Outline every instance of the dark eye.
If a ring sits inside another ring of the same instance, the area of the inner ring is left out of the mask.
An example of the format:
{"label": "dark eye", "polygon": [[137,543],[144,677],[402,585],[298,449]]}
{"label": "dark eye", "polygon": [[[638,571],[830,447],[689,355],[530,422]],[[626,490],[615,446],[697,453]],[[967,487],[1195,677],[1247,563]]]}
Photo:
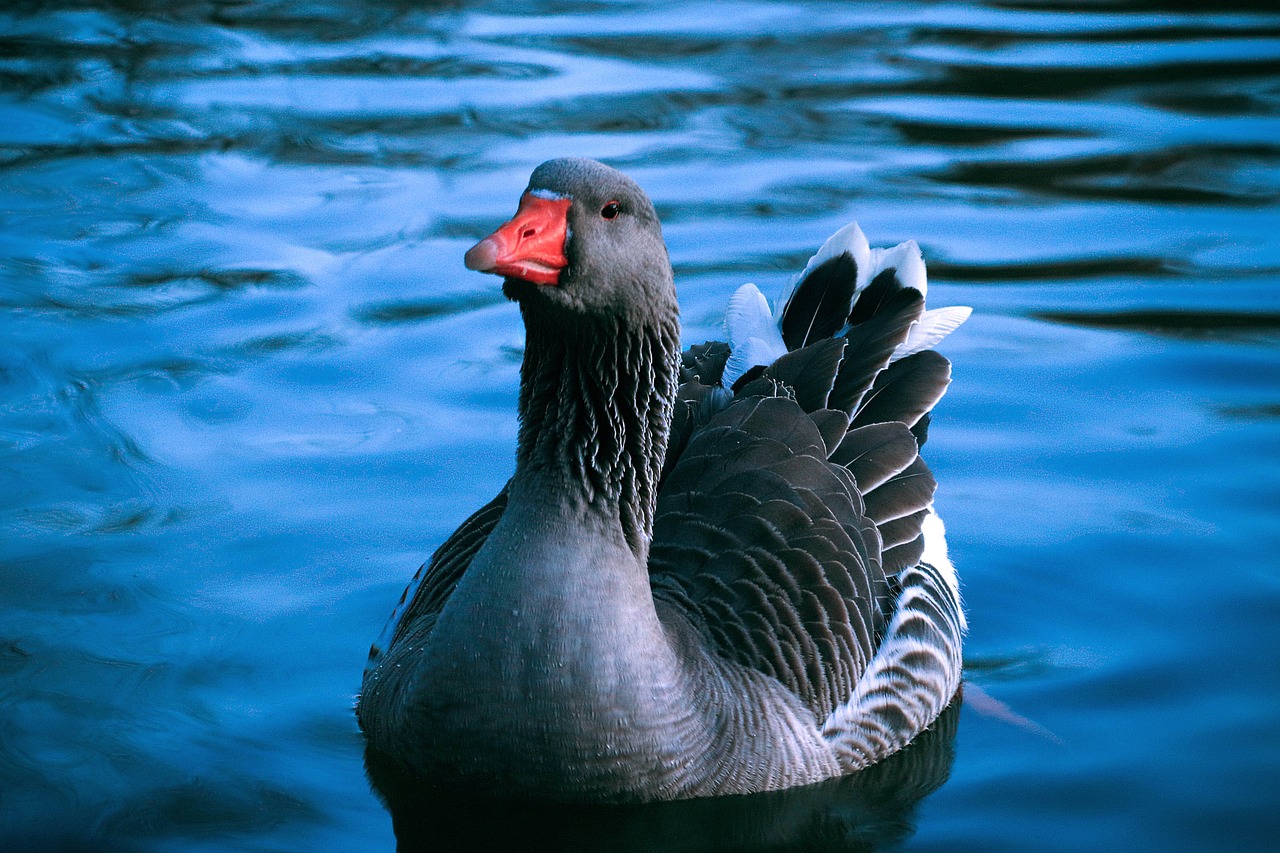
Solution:
{"label": "dark eye", "polygon": [[601,216],[606,219],[611,220],[616,218],[622,210],[619,203],[615,201],[611,201],[606,203],[601,210]]}

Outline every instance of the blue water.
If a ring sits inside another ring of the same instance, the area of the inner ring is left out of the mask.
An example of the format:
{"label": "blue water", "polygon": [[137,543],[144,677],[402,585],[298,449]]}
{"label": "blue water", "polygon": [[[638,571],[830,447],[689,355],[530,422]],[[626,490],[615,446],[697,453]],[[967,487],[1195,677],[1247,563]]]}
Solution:
{"label": "blue water", "polygon": [[[410,575],[457,523],[497,490],[512,468],[521,323],[492,280],[463,269],[462,252],[509,215],[532,167],[549,156],[592,155],[626,170],[650,191],[664,220],[690,343],[717,336],[727,295],[746,280],[774,295],[829,233],[856,217],[875,246],[917,238],[930,265],[931,305],[972,304],[975,316],[945,344],[956,379],[935,416],[928,451],[969,610],[968,682],[1032,723],[1015,723],[970,698],[933,789],[888,814],[858,813],[869,834],[822,848],[998,851],[1275,849],[1280,823],[1280,16],[1268,2],[765,3],[307,3],[71,0],[8,3],[0,24],[0,849],[27,850],[389,850],[392,820],[366,784],[352,706],[366,652]],[[655,816],[687,840],[718,832],[698,811]],[[596,816],[601,849],[620,849],[627,827]]]}

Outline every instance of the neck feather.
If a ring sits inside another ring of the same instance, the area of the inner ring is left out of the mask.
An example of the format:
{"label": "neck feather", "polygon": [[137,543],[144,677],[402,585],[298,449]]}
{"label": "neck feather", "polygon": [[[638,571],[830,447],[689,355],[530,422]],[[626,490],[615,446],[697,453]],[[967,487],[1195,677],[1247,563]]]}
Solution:
{"label": "neck feather", "polygon": [[527,331],[519,404],[520,426],[516,482],[535,481],[546,497],[579,508],[593,508],[618,515],[627,541],[638,556],[647,557],[659,477],[665,452],[677,382],[679,358],[679,325],[675,306],[641,323],[621,318],[568,318],[553,309],[521,302]]}

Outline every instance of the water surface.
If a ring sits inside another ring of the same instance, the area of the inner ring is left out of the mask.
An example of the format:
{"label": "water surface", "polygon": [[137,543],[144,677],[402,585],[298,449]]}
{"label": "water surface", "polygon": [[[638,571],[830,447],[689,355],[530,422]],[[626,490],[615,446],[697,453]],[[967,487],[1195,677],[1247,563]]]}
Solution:
{"label": "water surface", "polygon": [[[421,560],[510,475],[521,324],[491,279],[464,270],[462,252],[510,214],[532,167],[550,156],[592,155],[626,170],[651,192],[665,223],[690,344],[718,335],[726,297],[745,280],[774,295],[829,233],[856,217],[875,246],[918,239],[930,266],[931,304],[972,304],[974,318],[947,342],[956,380],[936,414],[928,450],[970,614],[967,679],[1045,731],[963,707],[941,781],[897,811],[860,813],[825,846],[922,850],[1268,850],[1280,833],[1280,17],[1263,2],[732,3],[728,4],[66,1],[9,3],[0,19],[0,847],[48,850],[388,850],[392,821],[366,784],[352,706],[368,644]],[[708,818],[677,811],[695,839]]]}

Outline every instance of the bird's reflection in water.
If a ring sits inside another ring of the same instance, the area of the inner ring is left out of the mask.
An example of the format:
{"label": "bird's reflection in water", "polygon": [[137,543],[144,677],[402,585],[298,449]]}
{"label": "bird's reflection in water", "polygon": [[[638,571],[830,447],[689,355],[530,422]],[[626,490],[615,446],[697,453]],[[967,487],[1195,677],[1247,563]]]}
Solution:
{"label": "bird's reflection in water", "polygon": [[783,850],[872,851],[899,844],[914,832],[913,808],[948,779],[961,701],[959,693],[933,725],[903,751],[855,775],[806,787],[756,795],[625,806],[595,806],[499,801],[462,795],[406,778],[373,753],[365,754],[370,779],[391,812],[399,851],[489,850],[676,851]]}

